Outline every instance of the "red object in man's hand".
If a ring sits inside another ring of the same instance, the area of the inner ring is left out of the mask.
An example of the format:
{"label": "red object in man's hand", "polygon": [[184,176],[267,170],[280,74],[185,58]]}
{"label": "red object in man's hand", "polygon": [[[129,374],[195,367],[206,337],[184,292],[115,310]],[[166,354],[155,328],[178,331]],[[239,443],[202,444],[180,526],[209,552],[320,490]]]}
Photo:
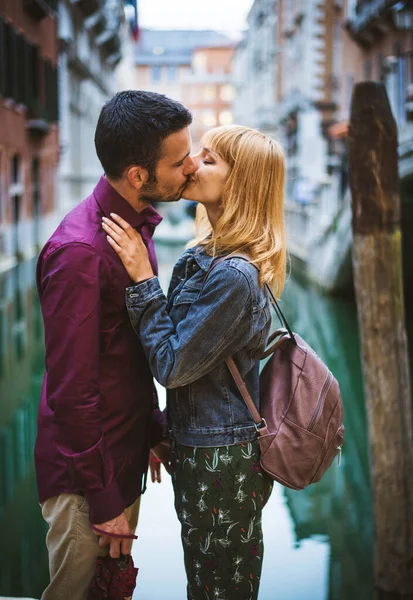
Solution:
{"label": "red object in man's hand", "polygon": [[149,468],[151,476],[151,480],[153,484],[156,480],[156,482],[161,483],[161,463],[160,458],[159,460],[151,450],[149,457]]}
{"label": "red object in man's hand", "polygon": [[136,580],[139,568],[135,568],[133,560],[130,554],[126,556],[122,555],[116,559],[109,556],[103,558],[99,557],[96,563],[95,573],[90,585],[87,600],[124,600],[125,597],[131,597],[136,586]]}

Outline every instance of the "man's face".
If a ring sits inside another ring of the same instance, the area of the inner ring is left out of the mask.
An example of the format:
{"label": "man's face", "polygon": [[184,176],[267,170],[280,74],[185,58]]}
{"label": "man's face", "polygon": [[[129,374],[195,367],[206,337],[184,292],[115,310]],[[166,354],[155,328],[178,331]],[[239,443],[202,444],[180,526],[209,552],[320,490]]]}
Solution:
{"label": "man's face", "polygon": [[162,157],[157,164],[155,175],[155,181],[144,184],[141,189],[140,200],[150,203],[155,201],[164,202],[171,202],[178,201],[181,197],[182,193],[188,182],[188,177],[196,171],[196,165],[190,156],[191,146],[191,139],[189,128],[185,128],[169,136],[164,140]]}

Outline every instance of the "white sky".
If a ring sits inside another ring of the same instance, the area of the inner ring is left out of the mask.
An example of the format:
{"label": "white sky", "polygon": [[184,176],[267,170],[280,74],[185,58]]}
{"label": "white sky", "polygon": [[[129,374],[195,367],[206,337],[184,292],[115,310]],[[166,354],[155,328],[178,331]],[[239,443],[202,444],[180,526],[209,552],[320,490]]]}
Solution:
{"label": "white sky", "polygon": [[246,28],[246,17],[253,3],[253,0],[138,0],[139,23],[140,27],[147,28],[176,29],[213,29],[218,31],[231,32],[241,31]]}

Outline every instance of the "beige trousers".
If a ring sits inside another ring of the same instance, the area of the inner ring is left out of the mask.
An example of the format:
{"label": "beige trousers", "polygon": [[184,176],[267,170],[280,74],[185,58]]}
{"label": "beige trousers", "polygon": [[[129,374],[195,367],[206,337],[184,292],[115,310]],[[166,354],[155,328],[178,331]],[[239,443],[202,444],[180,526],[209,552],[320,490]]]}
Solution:
{"label": "beige trousers", "polygon": [[[64,493],[47,500],[42,505],[42,514],[49,526],[46,540],[49,556],[50,583],[43,593],[40,600],[86,600],[90,582],[94,574],[97,557],[108,555],[108,547],[101,548],[98,543],[99,538],[91,529],[89,521],[89,507],[85,497],[73,494]],[[125,512],[133,531],[135,532],[138,520],[140,501],[140,496]]]}

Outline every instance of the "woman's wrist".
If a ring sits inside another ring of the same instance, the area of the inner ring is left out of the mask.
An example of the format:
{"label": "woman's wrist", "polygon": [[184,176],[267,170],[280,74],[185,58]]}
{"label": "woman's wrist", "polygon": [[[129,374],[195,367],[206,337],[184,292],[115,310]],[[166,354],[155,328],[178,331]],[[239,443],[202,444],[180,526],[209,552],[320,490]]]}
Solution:
{"label": "woman's wrist", "polygon": [[137,275],[134,277],[132,279],[135,285],[142,283],[151,279],[155,276],[153,272],[154,271],[148,271],[148,272]]}

